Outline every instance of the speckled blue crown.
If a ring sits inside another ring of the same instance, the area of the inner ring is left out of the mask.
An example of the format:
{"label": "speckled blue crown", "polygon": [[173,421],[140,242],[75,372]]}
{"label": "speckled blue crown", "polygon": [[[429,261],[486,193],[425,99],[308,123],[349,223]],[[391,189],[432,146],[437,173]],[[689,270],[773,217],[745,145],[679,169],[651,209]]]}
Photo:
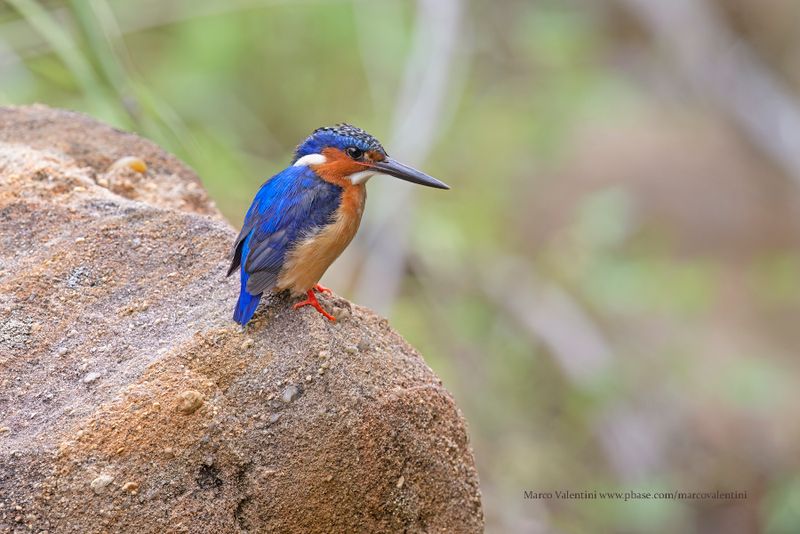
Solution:
{"label": "speckled blue crown", "polygon": [[378,151],[386,156],[386,152],[378,140],[361,128],[345,123],[341,123],[334,126],[318,128],[296,148],[293,162],[308,154],[320,153],[324,148],[331,147],[343,150],[348,147],[356,147],[364,151]]}

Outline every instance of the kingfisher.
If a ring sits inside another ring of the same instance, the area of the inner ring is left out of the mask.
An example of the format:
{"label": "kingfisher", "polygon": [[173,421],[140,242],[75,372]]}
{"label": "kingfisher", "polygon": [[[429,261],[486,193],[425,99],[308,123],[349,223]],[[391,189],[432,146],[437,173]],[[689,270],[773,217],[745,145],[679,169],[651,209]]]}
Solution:
{"label": "kingfisher", "polygon": [[265,182],[258,191],[245,217],[242,228],[235,241],[228,276],[240,268],[240,293],[233,317],[236,322],[244,326],[250,321],[263,294],[288,290],[295,296],[305,295],[305,299],[293,305],[295,309],[310,305],[331,322],[336,319],[320,305],[315,293],[331,291],[318,283],[322,275],[353,239],[360,224],[366,200],[366,182],[373,176],[385,175],[422,185],[440,189],[449,189],[448,185],[424,173],[390,158],[378,140],[361,128],[342,123],[331,127],[318,128],[297,146],[291,165]]}

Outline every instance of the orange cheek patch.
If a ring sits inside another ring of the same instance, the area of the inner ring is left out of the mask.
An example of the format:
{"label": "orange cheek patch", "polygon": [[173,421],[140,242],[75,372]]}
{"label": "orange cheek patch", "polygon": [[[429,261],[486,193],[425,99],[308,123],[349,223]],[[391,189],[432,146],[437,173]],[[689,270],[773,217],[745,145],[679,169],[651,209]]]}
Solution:
{"label": "orange cheek patch", "polygon": [[352,160],[341,150],[333,148],[325,148],[322,152],[326,159],[326,163],[312,166],[312,169],[323,179],[327,181],[343,187],[352,185],[348,177],[349,175],[366,169],[367,167]]}
{"label": "orange cheek patch", "polygon": [[373,162],[378,161],[382,161],[386,158],[385,157],[381,152],[375,151],[370,151],[366,152],[366,159]]}
{"label": "orange cheek patch", "polygon": [[367,159],[371,161],[382,161],[386,159],[386,156],[376,150],[370,150],[367,154]]}

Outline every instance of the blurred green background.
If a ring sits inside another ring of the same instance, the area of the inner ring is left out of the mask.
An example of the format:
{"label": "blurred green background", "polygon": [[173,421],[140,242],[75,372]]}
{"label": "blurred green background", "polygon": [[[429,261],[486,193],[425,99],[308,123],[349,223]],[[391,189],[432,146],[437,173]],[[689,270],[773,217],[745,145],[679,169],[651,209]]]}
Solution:
{"label": "blurred green background", "polygon": [[[468,421],[480,473],[488,532],[800,533],[800,106],[800,4],[795,0],[533,0],[305,1],[253,0],[8,0],[0,3],[0,104],[40,103],[78,110],[153,139],[194,166],[224,215],[237,227],[259,184],[289,163],[293,147],[316,127],[347,120],[381,138],[389,153],[451,184],[445,193],[374,178],[361,234],[322,281],[338,292],[389,315],[394,326],[422,352],[458,402]],[[523,491],[715,491],[747,491],[746,500],[524,500]]]}

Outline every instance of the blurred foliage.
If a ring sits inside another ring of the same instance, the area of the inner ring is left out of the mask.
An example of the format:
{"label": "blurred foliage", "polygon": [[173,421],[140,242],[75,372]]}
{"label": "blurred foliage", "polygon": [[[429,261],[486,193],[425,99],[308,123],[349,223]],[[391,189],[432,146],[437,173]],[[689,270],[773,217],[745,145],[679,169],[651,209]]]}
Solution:
{"label": "blurred foliage", "polygon": [[[482,2],[468,2],[453,73],[464,78],[451,89],[425,169],[454,186],[447,194],[418,194],[405,284],[391,311],[393,325],[417,346],[456,397],[467,418],[480,470],[489,532],[800,532],[800,425],[795,413],[800,397],[797,350],[800,345],[800,200],[796,187],[715,108],[692,91],[621,2],[532,1]],[[237,226],[260,182],[287,164],[294,146],[317,126],[348,120],[387,140],[419,9],[415,2],[156,0],[8,0],[0,9],[0,104],[37,103],[80,110],[117,126],[147,135],[194,166],[227,219]],[[783,22],[800,14],[795,2],[714,1],[722,21],[751,45],[800,101],[800,36]],[[528,501],[522,490],[715,491],[748,491],[744,501]],[[352,272],[333,271],[338,291],[352,295]],[[563,345],[572,342],[595,359],[591,366]]]}

